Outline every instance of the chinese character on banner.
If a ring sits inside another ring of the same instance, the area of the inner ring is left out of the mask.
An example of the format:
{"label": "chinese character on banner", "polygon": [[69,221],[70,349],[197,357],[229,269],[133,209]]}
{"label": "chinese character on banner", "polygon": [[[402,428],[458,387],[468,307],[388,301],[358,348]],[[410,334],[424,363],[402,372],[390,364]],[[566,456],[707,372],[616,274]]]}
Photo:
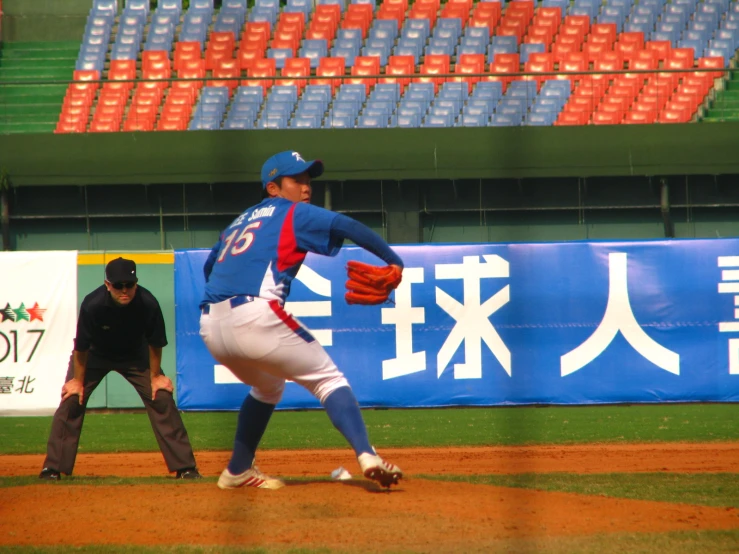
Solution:
{"label": "chinese character on banner", "polygon": [[25,376],[20,379],[20,386],[14,390],[21,394],[25,393],[29,394],[33,393],[35,389],[30,387],[31,383],[33,383],[36,379],[29,376]]}
{"label": "chinese character on banner", "polygon": [[[734,269],[723,269],[721,273],[721,278],[722,282],[718,284],[718,292],[724,294],[734,294],[734,320],[726,322],[719,322],[719,332],[730,333],[739,333],[739,268],[739,256],[718,256],[718,267],[725,268],[736,268]],[[728,342],[729,374],[734,375],[739,375],[739,338],[730,338]]]}
{"label": "chinese character on banner", "polygon": [[8,377],[0,377],[0,394],[8,394],[12,393],[12,389],[14,377],[10,376]]}
{"label": "chinese character on banner", "polygon": [[679,376],[679,355],[659,344],[644,331],[634,316],[628,292],[627,273],[627,253],[609,253],[609,287],[606,311],[600,324],[590,337],[576,348],[561,356],[561,376],[566,376],[577,371],[594,360],[608,347],[619,332],[638,353],[657,366]]}

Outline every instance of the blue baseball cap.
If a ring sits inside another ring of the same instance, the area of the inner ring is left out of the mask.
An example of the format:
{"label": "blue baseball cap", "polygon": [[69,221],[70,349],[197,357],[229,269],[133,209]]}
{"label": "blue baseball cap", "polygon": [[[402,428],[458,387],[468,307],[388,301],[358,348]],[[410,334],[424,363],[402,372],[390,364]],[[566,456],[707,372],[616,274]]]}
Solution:
{"label": "blue baseball cap", "polygon": [[282,176],[291,176],[300,174],[307,171],[311,178],[319,177],[323,173],[324,169],[323,163],[319,160],[305,161],[299,153],[294,151],[285,151],[274,155],[267,160],[263,165],[261,172],[261,177],[263,188],[266,188],[267,184]]}

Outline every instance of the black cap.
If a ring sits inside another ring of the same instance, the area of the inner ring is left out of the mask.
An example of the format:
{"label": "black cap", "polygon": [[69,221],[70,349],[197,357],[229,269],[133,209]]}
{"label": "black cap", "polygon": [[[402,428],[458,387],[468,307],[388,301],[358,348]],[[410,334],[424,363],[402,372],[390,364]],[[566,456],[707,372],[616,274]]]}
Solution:
{"label": "black cap", "polygon": [[137,282],[138,280],[136,274],[136,265],[134,261],[120,257],[113,260],[106,265],[105,276],[107,281],[112,283],[121,282]]}

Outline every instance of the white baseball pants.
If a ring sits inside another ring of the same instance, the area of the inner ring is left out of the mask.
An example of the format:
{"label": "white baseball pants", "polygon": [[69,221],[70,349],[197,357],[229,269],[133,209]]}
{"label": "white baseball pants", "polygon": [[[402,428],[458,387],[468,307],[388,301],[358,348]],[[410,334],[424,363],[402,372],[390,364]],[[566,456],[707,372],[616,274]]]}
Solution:
{"label": "white baseball pants", "polygon": [[259,401],[276,405],[282,397],[286,380],[291,380],[301,385],[322,402],[337,388],[349,386],[348,382],[324,349],[302,324],[286,312],[278,301],[256,298],[233,308],[229,300],[210,305],[208,312],[200,316],[200,334],[213,357],[220,363],[228,368],[244,383],[252,386],[251,394]]}

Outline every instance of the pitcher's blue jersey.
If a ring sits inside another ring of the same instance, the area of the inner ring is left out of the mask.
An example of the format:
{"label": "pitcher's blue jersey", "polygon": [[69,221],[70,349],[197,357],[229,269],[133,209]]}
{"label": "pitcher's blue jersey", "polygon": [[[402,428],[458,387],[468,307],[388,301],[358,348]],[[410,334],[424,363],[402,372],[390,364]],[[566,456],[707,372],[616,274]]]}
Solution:
{"label": "pitcher's blue jersey", "polygon": [[205,289],[204,303],[216,303],[237,295],[246,295],[284,302],[289,293],[291,284],[308,252],[331,256],[337,255],[344,239],[332,239],[330,231],[333,220],[339,214],[305,203],[297,203],[278,197],[264,200],[259,204],[248,209],[235,219],[223,233],[212,251],[206,266],[213,264]]}

